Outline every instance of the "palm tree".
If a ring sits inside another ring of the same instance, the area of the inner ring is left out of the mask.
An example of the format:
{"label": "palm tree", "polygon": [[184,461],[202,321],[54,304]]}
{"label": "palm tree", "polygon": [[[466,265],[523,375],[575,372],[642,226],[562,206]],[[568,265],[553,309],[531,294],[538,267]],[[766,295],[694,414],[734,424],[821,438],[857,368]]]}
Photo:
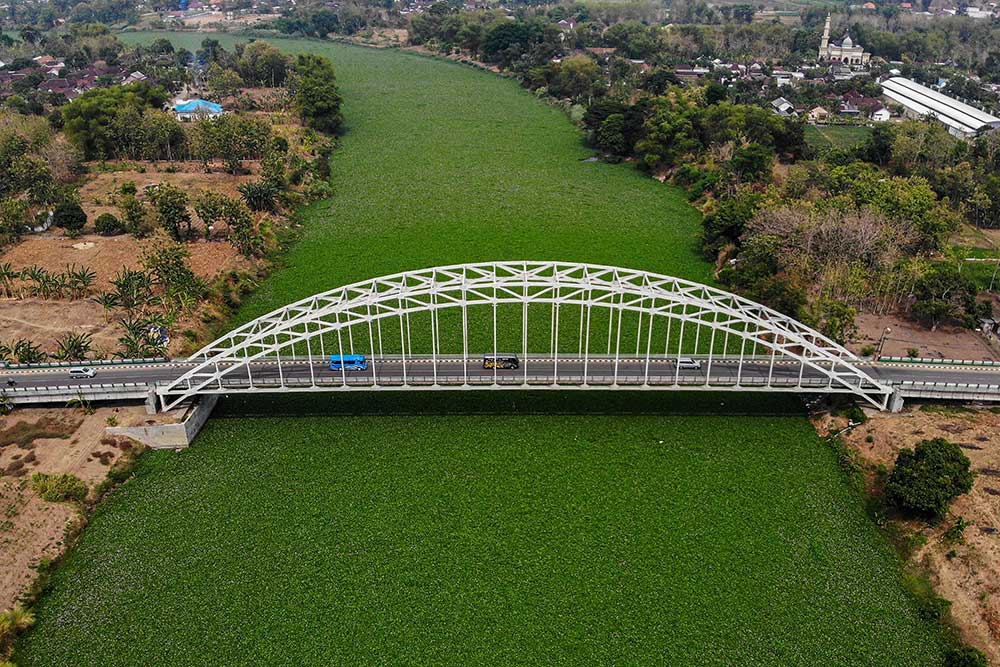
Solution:
{"label": "palm tree", "polygon": [[126,331],[118,340],[121,350],[114,355],[124,359],[137,359],[143,357],[144,341],[144,336],[140,335],[136,336],[133,332]]}
{"label": "palm tree", "polygon": [[74,333],[70,333],[58,341],[57,340],[58,350],[53,356],[58,360],[77,361],[86,359],[91,349],[91,335],[86,333],[78,334]]}
{"label": "palm tree", "polygon": [[158,338],[158,324],[159,318],[153,318],[143,320],[127,319],[119,320],[125,333],[118,339],[121,350],[117,355],[123,358],[141,358],[163,356],[166,351],[164,346]]}
{"label": "palm tree", "polygon": [[25,630],[34,624],[35,619],[33,613],[18,603],[12,608],[0,613],[0,656],[9,655],[13,642],[17,634]]}
{"label": "palm tree", "polygon": [[126,319],[120,319],[119,322],[126,334],[129,334],[140,338],[144,333],[146,326],[144,321],[131,318]]}
{"label": "palm tree", "polygon": [[11,359],[12,351],[12,347],[4,343],[0,342],[0,361],[8,361]]}
{"label": "palm tree", "polygon": [[37,265],[33,265],[22,269],[20,276],[22,280],[36,283],[29,287],[29,293],[33,296],[39,296],[42,291],[42,286],[48,275],[47,271],[43,268]]}
{"label": "palm tree", "polygon": [[191,313],[198,304],[198,300],[192,295],[187,292],[182,292],[176,295],[176,301],[182,312],[187,313]]}
{"label": "palm tree", "polygon": [[38,363],[44,362],[47,355],[36,345],[29,340],[25,339],[19,339],[13,345],[11,351],[17,362],[21,364]]}
{"label": "palm tree", "polygon": [[152,293],[152,279],[146,272],[123,269],[116,274],[112,282],[116,289],[116,295],[120,306],[131,312],[149,303]]}
{"label": "palm tree", "polygon": [[11,628],[16,632],[20,632],[29,628],[34,624],[35,620],[33,612],[18,603],[12,608],[2,613],[10,623]]}
{"label": "palm tree", "polygon": [[106,323],[110,321],[111,312],[119,305],[118,295],[114,292],[104,292],[92,300],[94,301],[102,306],[104,310],[104,315]]}
{"label": "palm tree", "polygon": [[9,262],[0,263],[0,289],[7,298],[13,297],[14,293],[14,281],[20,277],[21,272],[14,270]]}
{"label": "palm tree", "polygon": [[46,282],[47,290],[47,298],[60,299],[64,298],[67,289],[69,285],[69,279],[66,273],[55,273],[49,275]]}
{"label": "palm tree", "polygon": [[73,294],[73,298],[81,298],[89,293],[90,289],[96,280],[96,273],[88,267],[84,267],[77,269],[75,265],[67,267],[66,275],[68,279],[68,285]]}

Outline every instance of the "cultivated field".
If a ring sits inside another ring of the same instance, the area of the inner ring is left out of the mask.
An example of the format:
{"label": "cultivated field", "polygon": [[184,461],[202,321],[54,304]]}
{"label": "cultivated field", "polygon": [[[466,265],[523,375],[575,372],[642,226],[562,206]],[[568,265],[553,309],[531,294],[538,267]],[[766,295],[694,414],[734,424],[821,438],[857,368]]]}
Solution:
{"label": "cultivated field", "polygon": [[[765,416],[799,404],[729,396],[692,403],[675,395],[532,395],[330,397],[222,406],[240,417],[214,420],[189,451],[144,455],[138,476],[103,506],[37,609],[39,621],[17,652],[17,665],[248,664],[483,664],[931,665],[940,663],[938,632],[921,620],[901,585],[896,560],[806,419]],[[276,41],[291,51],[318,51],[333,58],[344,91],[349,131],[333,160],[336,197],[302,212],[303,238],[240,314],[244,320],[303,296],[356,280],[422,266],[495,259],[545,258],[615,264],[706,280],[711,268],[696,255],[698,218],[680,193],[621,165],[580,162],[590,154],[565,118],[507,81],[456,65],[396,51],[375,51],[316,42]],[[202,36],[182,35],[176,44],[194,50]],[[710,412],[701,416],[664,416],[664,405],[679,413]]]}
{"label": "cultivated field", "polygon": [[842,150],[849,149],[862,142],[871,134],[871,128],[862,126],[836,125],[805,125],[805,136],[808,143],[816,149],[834,148]]}

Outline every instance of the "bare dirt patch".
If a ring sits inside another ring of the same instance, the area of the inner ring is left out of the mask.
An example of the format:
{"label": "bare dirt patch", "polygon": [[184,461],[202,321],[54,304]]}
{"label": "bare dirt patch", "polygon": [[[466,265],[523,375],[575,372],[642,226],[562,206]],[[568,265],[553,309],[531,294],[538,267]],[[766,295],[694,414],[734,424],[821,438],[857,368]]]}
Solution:
{"label": "bare dirt patch", "polygon": [[122,425],[139,425],[151,420],[158,422],[174,419],[175,415],[147,416],[142,407],[103,407],[88,416],[78,409],[46,408],[19,410],[0,419],[0,564],[0,609],[9,608],[27,591],[35,577],[34,569],[42,559],[54,559],[66,546],[64,540],[67,527],[80,519],[78,510],[70,503],[52,503],[41,500],[30,489],[29,480],[32,473],[73,474],[92,487],[104,480],[110,468],[133,444],[125,438],[109,438],[104,435],[108,417],[113,417]]}
{"label": "bare dirt patch", "polygon": [[[6,342],[22,338],[30,339],[50,354],[57,349],[57,340],[67,333],[88,333],[92,336],[93,358],[111,358],[118,346],[118,339],[122,334],[117,322],[122,313],[116,312],[109,317],[103,307],[90,298],[74,300],[25,299],[0,299],[0,338]],[[92,295],[109,290],[115,274],[124,268],[136,269],[141,267],[144,249],[156,241],[149,239],[136,239],[130,236],[104,237],[97,235],[86,235],[74,240],[51,234],[32,236],[0,254],[0,262],[9,262],[15,270],[37,265],[51,272],[64,272],[68,265],[87,266],[97,273]],[[197,240],[184,244],[190,254],[189,263],[195,274],[207,281],[230,271],[242,272],[253,269],[253,262],[239,254],[229,242]],[[198,312],[178,323],[177,331],[199,328]],[[169,349],[170,353],[180,353],[190,343],[179,336],[173,336]]]}
{"label": "bare dirt patch", "polygon": [[996,339],[988,340],[980,333],[963,327],[942,325],[933,332],[917,324],[895,316],[883,316],[860,313],[857,317],[858,335],[849,347],[856,352],[868,345],[877,346],[880,338],[887,327],[892,330],[887,335],[881,351],[882,356],[893,356],[906,357],[910,348],[918,349],[917,356],[923,358],[991,360],[1000,360],[1000,344]]}
{"label": "bare dirt patch", "polygon": [[[153,241],[124,235],[112,237],[105,237],[98,235],[85,235],[73,240],[55,234],[43,234],[28,238],[6,250],[0,257],[0,261],[9,262],[15,270],[37,265],[51,272],[64,271],[68,265],[87,266],[97,273],[95,289],[100,292],[108,287],[115,274],[124,267],[135,269],[141,267],[144,249]],[[192,270],[201,278],[209,279],[222,272],[248,268],[252,264],[243,257],[227,241],[209,241],[199,240],[184,244],[189,253]]]}
{"label": "bare dirt patch", "polygon": [[383,28],[375,28],[355,34],[349,37],[338,36],[338,40],[366,46],[381,48],[406,46],[408,43],[408,31],[405,29]]}
{"label": "bare dirt patch", "polygon": [[[0,301],[0,329],[3,341],[8,342],[22,338],[31,340],[47,351],[56,351],[58,339],[69,333],[87,333],[91,335],[94,355],[103,358],[112,354],[117,345],[117,339],[121,334],[115,320],[106,321],[102,307],[90,300],[68,301],[49,301],[38,299],[21,300],[5,299]],[[100,355],[98,351],[107,351],[109,355]]]}
{"label": "bare dirt patch", "polygon": [[[1000,658],[1000,413],[987,409],[932,407],[928,410],[912,407],[899,414],[879,413],[872,415],[869,421],[843,436],[846,443],[875,466],[883,465],[890,471],[900,448],[913,448],[922,440],[943,437],[958,444],[971,461],[973,470],[977,473],[972,491],[958,498],[952,506],[950,516],[934,528],[918,522],[904,523],[907,530],[922,531],[928,541],[913,554],[913,560],[928,570],[937,593],[952,603],[951,613],[965,640],[983,650],[996,665]],[[964,534],[964,544],[949,542],[943,534],[960,516],[970,523]],[[829,422],[818,427],[823,433],[829,429]]]}
{"label": "bare dirt patch", "polygon": [[[203,162],[197,161],[152,163],[148,162],[108,163],[117,167],[115,171],[93,171],[79,190],[81,204],[91,222],[99,215],[106,212],[118,215],[118,211],[113,204],[112,197],[127,182],[135,183],[140,193],[149,185],[168,184],[181,188],[192,197],[202,190],[212,191],[239,198],[238,186],[255,178],[253,174],[233,175],[223,172],[216,167],[211,173],[205,173]],[[256,168],[256,163],[247,162],[243,165],[251,172]],[[129,169],[122,166],[134,167]]]}

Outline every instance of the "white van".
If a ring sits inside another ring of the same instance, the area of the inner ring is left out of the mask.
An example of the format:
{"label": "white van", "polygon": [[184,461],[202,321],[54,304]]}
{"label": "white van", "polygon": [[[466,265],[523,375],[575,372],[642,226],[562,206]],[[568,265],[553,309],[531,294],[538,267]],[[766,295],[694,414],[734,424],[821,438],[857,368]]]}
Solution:
{"label": "white van", "polygon": [[96,375],[96,371],[92,368],[86,367],[79,368],[73,368],[69,370],[69,376],[72,378],[92,378]]}
{"label": "white van", "polygon": [[700,370],[702,367],[702,362],[699,360],[688,358],[679,358],[677,362],[678,368],[683,369]]}

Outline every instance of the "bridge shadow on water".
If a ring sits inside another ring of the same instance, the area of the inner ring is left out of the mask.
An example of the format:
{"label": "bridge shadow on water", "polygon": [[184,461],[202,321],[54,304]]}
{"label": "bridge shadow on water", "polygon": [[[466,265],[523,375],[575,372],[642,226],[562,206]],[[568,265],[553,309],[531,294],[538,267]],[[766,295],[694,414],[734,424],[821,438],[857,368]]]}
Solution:
{"label": "bridge shadow on water", "polygon": [[378,415],[393,416],[485,415],[673,415],[804,416],[807,411],[803,398],[794,394],[774,393],[679,392],[627,391],[497,391],[463,392],[455,391],[347,393],[338,392],[320,393],[233,395],[223,397],[212,415],[216,418]]}

